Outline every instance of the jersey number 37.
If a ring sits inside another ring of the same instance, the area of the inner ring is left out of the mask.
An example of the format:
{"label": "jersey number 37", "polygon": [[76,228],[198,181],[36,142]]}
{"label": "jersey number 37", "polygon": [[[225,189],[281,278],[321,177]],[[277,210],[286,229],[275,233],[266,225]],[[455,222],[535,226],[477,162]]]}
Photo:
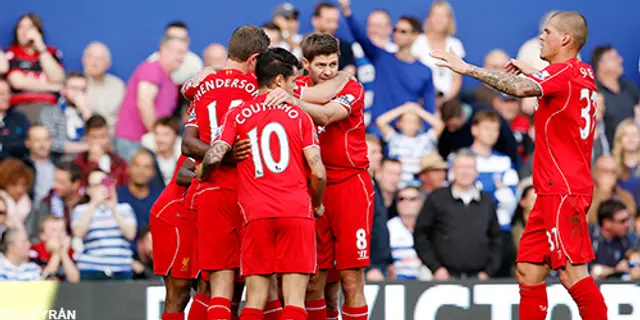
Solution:
{"label": "jersey number 37", "polygon": [[[580,135],[582,139],[588,139],[589,135],[596,123],[595,116],[596,118],[597,109],[596,102],[597,92],[591,91],[587,88],[583,88],[580,92],[580,101],[585,101],[586,105],[581,108],[581,116],[584,120],[584,126],[580,128]],[[595,108],[592,116],[591,114],[591,108]]]}

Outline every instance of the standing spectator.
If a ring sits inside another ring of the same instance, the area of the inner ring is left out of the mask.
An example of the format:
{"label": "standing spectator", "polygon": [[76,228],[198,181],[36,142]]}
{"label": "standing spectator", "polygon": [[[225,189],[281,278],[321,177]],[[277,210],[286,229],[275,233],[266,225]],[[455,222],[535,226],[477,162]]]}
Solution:
{"label": "standing spectator", "polygon": [[42,125],[34,125],[29,128],[26,144],[29,151],[28,161],[32,165],[35,174],[34,193],[33,202],[37,204],[45,197],[49,194],[54,183],[54,178],[55,166],[51,158],[51,148],[52,140],[48,128]]}
{"label": "standing spectator", "polygon": [[452,171],[455,179],[449,187],[437,190],[430,194],[425,201],[417,220],[414,232],[415,248],[421,260],[434,274],[434,279],[442,281],[457,278],[476,277],[481,280],[485,280],[497,273],[500,267],[502,254],[500,229],[496,215],[496,205],[491,195],[476,188],[475,183],[478,175],[475,155],[468,150],[463,149],[457,152],[453,160]]}
{"label": "standing spectator", "polygon": [[158,278],[154,273],[153,269],[152,244],[152,236],[149,227],[142,227],[136,241],[136,248],[133,254],[133,263],[132,261],[133,277],[134,280],[146,280]]}
{"label": "standing spectator", "polygon": [[91,108],[87,103],[86,95],[87,85],[87,81],[83,73],[76,72],[68,73],[61,91],[62,96],[58,102],[58,106],[54,108],[48,108],[42,109],[40,116],[41,122],[48,127],[52,138],[52,152],[55,161],[70,161],[78,154],[87,151],[88,147],[87,143],[83,142],[85,131],[85,121],[92,116],[92,112]]}
{"label": "standing spectator", "polygon": [[[377,118],[376,123],[383,136],[387,144],[387,152],[389,157],[397,159],[402,163],[402,173],[401,188],[407,185],[414,181],[414,175],[418,173],[420,169],[420,160],[422,156],[436,149],[438,140],[445,126],[440,119],[424,109],[419,105],[415,103],[406,103],[381,115]],[[431,127],[428,131],[421,133],[422,125],[422,121],[426,121]],[[399,133],[392,127],[391,122],[398,119],[397,126],[400,131]]]}
{"label": "standing spectator", "polygon": [[154,153],[156,176],[158,176],[158,182],[165,186],[169,183],[173,176],[178,159],[181,154],[181,150],[180,125],[177,119],[170,117],[165,117],[158,120],[152,133],[146,134],[142,139],[143,146]]}
{"label": "standing spectator", "polygon": [[595,254],[595,258],[590,267],[590,274],[596,279],[602,279],[610,277],[615,277],[619,278],[625,273],[629,272],[629,267],[628,262],[624,259],[626,251],[632,248],[633,244],[629,235],[630,227],[630,212],[622,203],[616,200],[607,200],[601,204],[598,213],[598,225],[592,228],[592,241]]}
{"label": "standing spectator", "polygon": [[[375,177],[380,189],[380,193],[382,197],[384,207],[390,209],[394,203],[396,194],[401,181],[402,165],[400,161],[392,158],[386,158],[382,160],[380,169],[378,173]],[[392,217],[390,213],[390,218]]]}
{"label": "standing spectator", "polygon": [[594,137],[594,141],[592,157],[594,161],[601,156],[607,156],[611,155],[611,143],[612,139],[607,136],[606,125],[604,121],[604,116],[606,113],[606,102],[602,94],[603,93],[598,93],[596,99],[596,103],[598,110],[596,114],[596,125]]}
{"label": "standing spectator", "polygon": [[55,106],[57,99],[57,93],[61,88],[65,73],[62,64],[62,53],[55,48],[45,44],[44,37],[44,27],[41,19],[36,13],[26,13],[20,17],[14,29],[14,37],[10,46],[6,52],[10,67],[7,77],[14,91],[10,104],[26,114],[31,122],[37,122],[42,108]]}
{"label": "standing spectator", "polygon": [[280,47],[282,38],[281,31],[279,27],[275,24],[272,22],[267,22],[262,25],[262,30],[266,33],[270,40],[270,43],[269,48],[271,48]]}
{"label": "standing spectator", "polygon": [[596,160],[593,170],[594,192],[592,198],[592,202],[587,215],[587,220],[590,225],[597,224],[599,207],[604,202],[608,200],[617,200],[624,204],[629,211],[632,217],[636,215],[636,204],[632,194],[621,188],[617,184],[618,169],[615,160],[609,156],[602,156]]}
{"label": "standing spectator", "polygon": [[25,142],[26,135],[30,125],[29,121],[26,116],[15,108],[10,108],[11,90],[7,81],[0,77],[0,161],[8,157],[24,158],[27,153]]}
{"label": "standing spectator", "polygon": [[178,90],[169,75],[178,68],[183,61],[187,48],[187,43],[179,38],[165,36],[161,42],[158,60],[154,62],[145,61],[138,66],[128,81],[126,94],[120,109],[115,131],[116,152],[128,162],[140,146],[140,139],[146,132],[151,131],[158,118],[171,115],[175,109],[178,98]]}
{"label": "standing spectator", "polygon": [[376,177],[378,171],[379,171],[383,157],[382,149],[382,145],[380,139],[371,134],[367,134],[365,138],[368,149],[367,150],[368,157],[370,165],[369,167],[369,171],[372,177]]}
{"label": "standing spectator", "polygon": [[633,119],[626,119],[619,124],[615,132],[612,155],[615,160],[618,170],[618,182],[621,187],[633,194],[636,203],[640,203],[640,127],[634,123]]}
{"label": "standing spectator", "polygon": [[[311,22],[315,32],[323,33],[327,33],[335,36],[335,34],[339,26],[340,12],[336,6],[328,2],[322,2],[317,4],[314,10]],[[339,61],[339,70],[343,70],[353,75],[356,75],[355,58],[351,46],[347,42],[342,39],[339,39],[340,50]]]}
{"label": "standing spectator", "polygon": [[136,237],[136,219],[131,206],[125,203],[119,203],[113,184],[109,183],[109,176],[98,169],[90,171],[88,178],[88,184],[86,192],[90,202],[75,207],[72,217],[72,225],[73,235],[83,240],[84,250],[78,259],[78,267],[80,271],[82,280],[124,280],[132,278],[132,253],[130,241]]}
{"label": "standing spectator", "polygon": [[422,267],[422,263],[415,250],[413,233],[421,206],[424,201],[424,196],[417,187],[405,187],[398,192],[398,198],[397,209],[399,216],[395,217],[388,221],[387,225],[389,232],[391,249],[394,262],[394,268],[397,280],[418,280]]}
{"label": "standing spectator", "polygon": [[4,77],[4,75],[8,72],[9,68],[9,63],[6,55],[0,46],[0,77]]}
{"label": "standing spectator", "polygon": [[424,23],[424,33],[413,43],[412,52],[420,61],[431,69],[433,73],[433,83],[438,93],[439,101],[438,105],[457,96],[462,86],[462,79],[461,75],[457,74],[446,68],[436,66],[436,60],[430,56],[432,50],[452,50],[462,58],[467,54],[462,43],[458,38],[454,37],[457,27],[453,9],[450,3],[446,1],[434,1],[430,9],[428,15]]}
{"label": "standing spectator", "polygon": [[303,37],[299,32],[299,12],[290,2],[286,2],[281,4],[274,10],[272,18],[274,23],[280,28],[282,37],[281,45],[280,46],[287,49],[299,59],[302,59],[302,52],[300,47]]}
{"label": "standing spectator", "polygon": [[435,150],[423,156],[420,160],[420,170],[416,175],[420,182],[420,191],[427,195],[438,189],[446,186],[447,180],[447,171],[449,166]]}
{"label": "standing spectator", "polygon": [[30,168],[21,161],[13,158],[9,158],[0,163],[0,195],[4,200],[7,206],[7,211],[8,225],[12,227],[22,227],[31,209],[32,205],[31,200],[27,192],[32,187],[34,179],[34,175]]}
{"label": "standing spectator", "polygon": [[[181,40],[186,44],[186,51],[181,62],[178,67],[171,71],[170,72],[173,82],[177,85],[182,85],[190,79],[194,78],[198,72],[202,70],[204,66],[201,58],[196,54],[189,50],[189,46],[191,42],[187,25],[182,21],[173,21],[166,25],[164,36]],[[160,60],[160,53],[156,50],[148,59],[149,62],[155,62]]]}
{"label": "standing spectator", "polygon": [[107,119],[110,134],[113,135],[114,133],[118,112],[123,100],[125,92],[125,87],[124,83],[119,77],[107,72],[110,68],[112,63],[110,50],[104,43],[98,42],[91,42],[85,49],[82,58],[83,70],[87,80],[87,102],[95,114],[101,115]]}
{"label": "standing spectator", "polygon": [[72,258],[74,253],[71,247],[71,238],[66,230],[64,218],[52,216],[47,216],[41,222],[40,227],[39,242],[32,245],[29,253],[31,260],[40,266],[44,272],[53,275],[59,280],[75,283],[80,280],[80,274]]}
{"label": "standing spectator", "polygon": [[162,191],[163,186],[156,183],[151,183],[155,174],[153,157],[149,152],[143,149],[137,152],[134,156],[128,168],[128,184],[117,189],[118,198],[121,203],[126,203],[132,208],[137,224],[138,228],[149,226],[149,213],[154,203]]}
{"label": "standing spectator", "polygon": [[27,234],[22,228],[17,227],[13,227],[8,229],[3,233],[1,242],[2,246],[2,253],[0,256],[0,281],[37,281],[47,279],[49,275],[43,274],[43,270],[36,264],[29,261],[29,250],[31,244],[28,239]]}
{"label": "standing spectator", "polygon": [[73,163],[67,162],[57,163],[55,168],[53,189],[48,194],[41,202],[35,203],[34,208],[25,222],[25,226],[31,240],[37,241],[41,227],[41,221],[48,216],[58,217],[63,219],[67,233],[71,233],[71,215],[75,207],[79,204],[82,199],[81,191],[83,175],[80,167]]}
{"label": "standing spectator", "polygon": [[606,127],[607,137],[613,137],[617,126],[625,119],[631,118],[635,120],[638,124],[640,120],[640,93],[633,82],[622,78],[624,72],[623,61],[617,50],[610,45],[596,47],[593,52],[591,60],[594,69],[598,87],[598,92],[602,94],[605,100],[611,107],[606,109],[604,113],[604,120]]}
{"label": "standing spectator", "polygon": [[518,205],[514,214],[511,224],[512,227],[513,243],[516,250],[519,248],[520,240],[525,228],[531,212],[535,203],[537,197],[530,178],[528,181],[524,181],[520,184],[521,194]]}
{"label": "standing spectator", "polygon": [[127,162],[112,151],[113,147],[109,136],[108,125],[105,118],[99,115],[95,115],[87,120],[86,125],[87,130],[86,135],[86,139],[88,146],[88,151],[78,155],[73,162],[81,168],[84,176],[83,184],[85,184],[89,172],[96,168],[98,168],[107,173],[115,182],[117,186],[126,185],[128,180],[127,173]]}
{"label": "standing spectator", "polygon": [[208,45],[203,52],[204,66],[210,68],[215,71],[222,69],[226,63],[227,59],[227,51],[224,45],[217,43],[213,43]]}

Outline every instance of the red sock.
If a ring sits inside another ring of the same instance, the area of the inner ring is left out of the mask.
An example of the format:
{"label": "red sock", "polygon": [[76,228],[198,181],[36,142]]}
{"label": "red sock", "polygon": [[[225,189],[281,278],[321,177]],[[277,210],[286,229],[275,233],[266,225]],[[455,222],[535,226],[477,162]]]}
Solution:
{"label": "red sock", "polygon": [[327,320],[338,320],[340,314],[338,310],[332,310],[327,308],[326,317],[327,315]]}
{"label": "red sock", "polygon": [[279,300],[277,299],[267,303],[265,307],[263,312],[265,320],[280,320],[283,311],[282,306]]}
{"label": "red sock", "polygon": [[361,307],[353,308],[343,305],[342,312],[342,319],[345,320],[367,320],[368,318],[368,306],[366,305]]}
{"label": "red sock", "polygon": [[184,313],[180,312],[182,313],[163,313],[161,319],[164,320],[184,320]]}
{"label": "red sock", "polygon": [[327,320],[326,302],[325,299],[318,299],[320,300],[306,301],[305,305],[308,316],[308,320]]}
{"label": "red sock", "polygon": [[282,317],[279,319],[284,320],[307,320],[307,314],[306,310],[300,307],[294,306],[285,306],[285,307],[282,312]]}
{"label": "red sock", "polygon": [[196,294],[193,299],[190,310],[188,315],[187,320],[207,320],[207,311],[208,305],[210,298],[206,295],[200,294]]}
{"label": "red sock", "polygon": [[264,318],[263,311],[259,309],[251,308],[245,308],[247,307],[243,308],[239,319],[242,320],[263,320]]}
{"label": "red sock", "polygon": [[546,283],[542,283],[534,286],[526,286],[520,285],[520,290],[519,319],[524,320],[545,320],[547,313],[548,303],[547,298]]}
{"label": "red sock", "polygon": [[210,299],[208,308],[207,313],[207,319],[212,320],[219,320],[223,319],[230,320],[231,318],[231,302],[229,299],[216,297]]}
{"label": "red sock", "polygon": [[582,279],[569,288],[569,293],[578,306],[580,315],[583,320],[607,320],[607,308],[602,295],[594,280],[590,277]]}

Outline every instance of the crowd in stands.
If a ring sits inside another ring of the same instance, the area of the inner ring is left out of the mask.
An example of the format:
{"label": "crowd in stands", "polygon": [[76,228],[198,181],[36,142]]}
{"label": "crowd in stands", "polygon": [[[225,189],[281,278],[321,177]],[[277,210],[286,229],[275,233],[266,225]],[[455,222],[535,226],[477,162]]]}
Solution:
{"label": "crowd in stands", "polygon": [[[179,94],[179,87],[206,66],[217,71],[225,65],[226,51],[224,44],[212,43],[199,55],[189,50],[190,40],[188,25],[178,20],[167,25],[159,47],[124,80],[108,72],[112,62],[109,47],[97,41],[86,44],[82,58],[83,70],[65,70],[61,52],[45,40],[45,22],[35,13],[26,13],[16,21],[13,41],[0,52],[0,230],[1,235],[0,280],[57,279],[63,281],[135,279],[153,279],[149,210],[165,185],[170,181],[180,152],[182,125],[185,121],[188,104]],[[433,49],[451,49],[463,57],[468,49],[456,35],[456,19],[450,3],[435,0],[423,22],[407,14],[394,22],[385,9],[372,10],[364,26],[351,10],[349,1],[341,0],[338,6],[319,2],[310,21],[315,31],[334,34],[343,20],[356,42],[341,41],[340,69],[354,74],[366,89],[367,144],[376,194],[371,249],[372,264],[365,275],[370,282],[388,279],[442,280],[472,278],[513,278],[518,241],[537,198],[530,179],[534,146],[533,115],[537,101],[504,95],[485,85],[463,89],[461,76],[436,65],[428,53]],[[589,267],[594,278],[640,279],[640,220],[637,209],[640,198],[640,94],[635,84],[623,78],[622,58],[614,47],[603,44],[588,54],[596,75],[598,87],[598,119],[593,156],[594,198],[588,216],[596,258]],[[261,25],[274,46],[284,47],[300,57],[299,11],[288,2],[274,9],[271,20]],[[539,41],[525,38],[516,58],[540,69],[547,65],[539,57]],[[486,54],[484,68],[501,71],[511,57],[498,47]]]}

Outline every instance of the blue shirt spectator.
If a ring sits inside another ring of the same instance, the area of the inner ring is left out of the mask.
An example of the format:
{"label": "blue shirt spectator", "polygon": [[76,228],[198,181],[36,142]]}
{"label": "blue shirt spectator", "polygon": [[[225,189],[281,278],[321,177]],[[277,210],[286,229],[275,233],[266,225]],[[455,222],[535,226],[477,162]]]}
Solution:
{"label": "blue shirt spectator", "polygon": [[15,108],[10,108],[11,90],[7,81],[0,78],[0,161],[8,157],[24,158],[28,153],[25,142],[30,124],[27,116],[22,113]]}
{"label": "blue shirt spectator", "polygon": [[149,226],[149,213],[154,203],[159,196],[163,189],[160,185],[150,185],[145,197],[139,198],[135,195],[128,186],[123,186],[117,189],[118,198],[120,202],[125,203],[130,205],[134,213],[137,222],[138,228]]}
{"label": "blue shirt spectator", "polygon": [[129,204],[132,208],[137,222],[138,229],[149,226],[149,213],[154,203],[162,191],[163,186],[152,181],[155,175],[153,155],[144,149],[137,152],[133,157],[128,169],[128,176],[129,174],[128,184],[117,189],[118,198],[120,202]]}

